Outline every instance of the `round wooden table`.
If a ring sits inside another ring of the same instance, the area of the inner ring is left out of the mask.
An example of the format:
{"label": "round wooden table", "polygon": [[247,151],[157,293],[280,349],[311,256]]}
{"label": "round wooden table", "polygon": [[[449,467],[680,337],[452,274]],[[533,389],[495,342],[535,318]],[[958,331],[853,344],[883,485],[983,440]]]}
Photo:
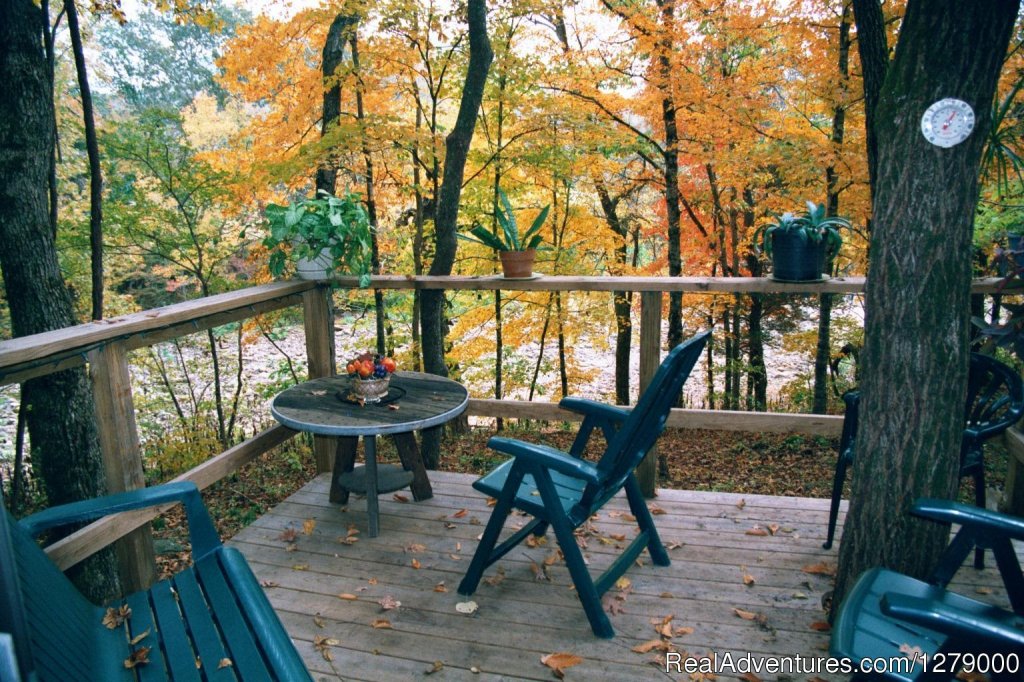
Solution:
{"label": "round wooden table", "polygon": [[[352,379],[348,377],[330,377],[311,380],[287,389],[274,398],[271,409],[273,416],[286,427],[323,436],[341,437],[332,480],[332,501],[336,501],[334,493],[336,486],[342,490],[366,494],[370,538],[378,535],[378,494],[397,490],[412,484],[416,500],[431,497],[430,487],[420,455],[411,432],[440,425],[464,413],[468,403],[468,391],[461,384],[446,378],[424,373],[403,371],[394,373],[391,378],[388,402],[361,404],[349,400]],[[406,436],[397,442],[404,467],[376,464],[376,435]],[[365,452],[365,467],[352,468],[356,438],[363,436]]]}

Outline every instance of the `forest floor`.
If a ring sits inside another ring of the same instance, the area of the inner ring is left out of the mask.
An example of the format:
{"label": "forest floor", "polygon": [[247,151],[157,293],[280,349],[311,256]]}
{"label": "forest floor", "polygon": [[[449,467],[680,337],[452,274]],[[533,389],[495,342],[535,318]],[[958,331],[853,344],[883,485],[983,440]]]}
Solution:
{"label": "forest floor", "polygon": [[[659,477],[659,487],[680,489],[825,498],[830,497],[838,440],[811,436],[677,429],[667,429],[658,442],[658,451],[669,471],[669,478]],[[204,498],[223,538],[229,538],[310,480],[316,474],[310,448],[302,436],[263,456],[204,491]],[[440,469],[481,475],[505,458],[485,446],[488,438],[496,434],[494,428],[472,428],[466,433],[446,439]],[[180,506],[154,523],[161,572],[168,575],[190,560]],[[568,449],[576,431],[569,429],[510,426],[501,434]],[[1002,447],[991,443],[986,449],[988,486],[1001,490],[1005,476],[1006,454]],[[382,461],[398,461],[389,439],[382,439],[378,451]],[[598,437],[587,452],[600,454],[604,444]],[[961,498],[970,501],[969,478],[961,486]]]}

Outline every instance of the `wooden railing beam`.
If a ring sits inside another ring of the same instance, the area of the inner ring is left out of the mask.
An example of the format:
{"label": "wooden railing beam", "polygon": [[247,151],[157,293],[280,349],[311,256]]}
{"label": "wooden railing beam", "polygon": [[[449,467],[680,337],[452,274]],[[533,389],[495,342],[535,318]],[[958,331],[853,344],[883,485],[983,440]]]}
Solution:
{"label": "wooden railing beam", "polygon": [[[643,394],[653,378],[661,361],[662,329],[662,300],[663,296],[661,291],[641,291],[641,300],[639,355],[639,395]],[[656,446],[652,446],[636,470],[636,474],[642,492],[647,498],[655,497],[657,484],[657,459]]]}
{"label": "wooden railing beam", "polygon": [[[93,388],[97,431],[105,469],[107,490],[112,493],[134,490],[145,486],[144,472],[131,389],[131,381],[126,347],[123,342],[113,341],[89,353],[90,372]],[[155,578],[155,556],[150,528],[138,528],[118,541],[116,548],[122,585],[127,593],[148,588]]]}
{"label": "wooden railing beam", "polygon": [[[78,563],[105,546],[162,514],[175,504],[167,505],[118,514],[103,518],[48,546],[46,551],[50,558],[62,571]],[[172,482],[189,481],[204,489],[268,451],[295,436],[298,432],[281,425],[276,425],[239,444],[234,446],[173,479]]]}
{"label": "wooden railing beam", "polygon": [[[266,301],[282,299],[293,294],[299,294],[316,286],[314,282],[298,280],[263,285],[130,314],[43,333],[20,337],[0,342],[0,374],[6,374],[22,365],[90,350],[100,344],[158,330],[183,323],[196,324],[204,318],[229,310],[246,309]],[[0,383],[12,383],[3,378]]]}
{"label": "wooden railing beam", "polygon": [[[329,286],[323,285],[302,294],[303,302],[305,338],[309,379],[334,376],[336,371],[332,290]],[[315,435],[312,440],[317,473],[332,471],[337,445],[337,438]]]}

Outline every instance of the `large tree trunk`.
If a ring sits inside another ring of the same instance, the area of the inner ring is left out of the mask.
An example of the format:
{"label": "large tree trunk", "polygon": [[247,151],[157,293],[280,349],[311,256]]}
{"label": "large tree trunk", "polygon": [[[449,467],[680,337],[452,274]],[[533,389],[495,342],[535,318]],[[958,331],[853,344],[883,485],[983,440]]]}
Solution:
{"label": "large tree trunk", "polygon": [[[0,2],[0,82],[6,83],[6,95],[0,98],[0,257],[14,337],[67,327],[76,323],[71,295],[61,277],[49,215],[48,174],[54,146],[53,109],[48,82],[46,57],[42,48],[40,10],[29,0]],[[36,473],[41,476],[51,505],[95,497],[105,492],[105,482],[95,425],[91,388],[84,369],[75,369],[51,374],[25,382],[22,392]],[[80,587],[92,598],[98,601],[117,592],[113,554],[106,550],[73,572]]]}
{"label": "large tree trunk", "polygon": [[[968,3],[952,0],[910,0],[902,26],[896,56],[886,77],[873,127],[878,135],[878,173],[866,300],[865,345],[862,357],[861,414],[850,506],[841,547],[834,604],[839,602],[859,573],[879,564],[921,578],[931,569],[948,536],[947,528],[909,517],[907,509],[919,497],[951,498],[956,491],[968,356],[968,304],[971,275],[971,242],[980,156],[990,123],[990,107],[1018,8],[1017,0]],[[951,95],[969,102],[978,116],[974,133],[959,146],[945,150],[927,143],[920,132],[920,116],[932,102]]]}
{"label": "large tree trunk", "polygon": [[[428,274],[436,276],[451,275],[457,246],[456,227],[464,170],[493,54],[487,33],[485,0],[469,0],[467,8],[470,56],[456,123],[446,139],[446,152],[442,184],[440,190],[435,218],[436,251]],[[444,353],[444,342],[446,329],[445,298],[443,290],[424,290],[421,294],[421,315],[424,370],[441,376],[448,376]],[[429,429],[423,433],[423,456],[427,467],[436,468],[439,462],[440,446],[440,434],[438,429]]]}

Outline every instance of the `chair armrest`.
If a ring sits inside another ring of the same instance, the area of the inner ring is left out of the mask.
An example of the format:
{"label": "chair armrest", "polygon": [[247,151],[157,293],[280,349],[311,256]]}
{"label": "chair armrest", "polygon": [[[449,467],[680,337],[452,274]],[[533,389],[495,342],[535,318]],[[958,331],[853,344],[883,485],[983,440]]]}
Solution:
{"label": "chair armrest", "polygon": [[190,539],[194,559],[198,560],[221,546],[220,539],[205,507],[196,485],[191,482],[175,482],[57,506],[29,516],[19,522],[33,537],[50,528],[87,522],[121,512],[179,502],[183,504],[188,521]]}
{"label": "chair armrest", "polygon": [[971,505],[966,505],[948,500],[928,499],[920,499],[915,502],[911,510],[914,515],[946,523],[954,523],[1019,540],[1024,540],[1024,520]]}
{"label": "chair armrest", "polygon": [[598,418],[599,420],[612,422],[617,425],[626,420],[631,412],[620,407],[610,405],[587,399],[571,397],[565,397],[559,403],[559,407],[577,413]]}
{"label": "chair armrest", "polygon": [[[882,598],[880,604],[881,610],[884,614],[943,633],[959,642],[967,641],[984,647],[1000,649],[1010,646],[1024,646],[1024,631],[1006,622],[978,613],[974,613],[953,607],[940,601],[887,592]],[[995,613],[1002,610],[991,607]]]}
{"label": "chair armrest", "polygon": [[564,474],[587,482],[596,484],[600,482],[600,475],[596,467],[588,461],[575,458],[557,449],[544,445],[529,443],[519,440],[500,437],[491,437],[488,442],[488,447],[523,460],[538,464]]}

